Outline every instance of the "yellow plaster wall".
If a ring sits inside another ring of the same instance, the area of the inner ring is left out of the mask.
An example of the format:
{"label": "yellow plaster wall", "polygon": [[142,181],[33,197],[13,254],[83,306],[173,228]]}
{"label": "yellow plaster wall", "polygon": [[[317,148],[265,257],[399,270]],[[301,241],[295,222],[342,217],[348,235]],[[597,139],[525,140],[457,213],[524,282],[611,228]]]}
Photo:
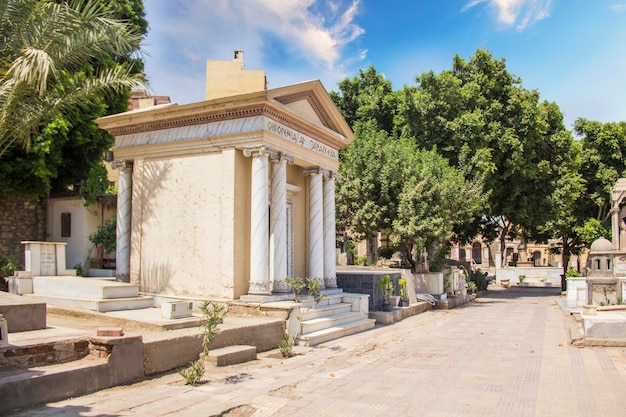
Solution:
{"label": "yellow plaster wall", "polygon": [[227,61],[207,60],[205,100],[209,100],[255,92],[264,91],[266,82],[264,70],[243,70],[243,62],[233,61],[231,62]]}
{"label": "yellow plaster wall", "polygon": [[232,276],[232,260],[222,255],[229,252],[222,246],[229,242],[223,238],[224,220],[232,217],[232,202],[223,198],[224,178],[229,176],[225,172],[231,167],[220,152],[184,157],[144,160],[142,184],[144,191],[141,225],[140,271],[142,291],[167,295],[206,298],[230,298],[233,290],[223,285],[228,275]]}

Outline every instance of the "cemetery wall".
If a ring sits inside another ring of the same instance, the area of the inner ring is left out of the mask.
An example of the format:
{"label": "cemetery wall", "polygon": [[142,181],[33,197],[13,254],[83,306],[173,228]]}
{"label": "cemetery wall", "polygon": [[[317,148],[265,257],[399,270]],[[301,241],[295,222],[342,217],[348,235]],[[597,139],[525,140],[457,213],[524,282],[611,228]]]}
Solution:
{"label": "cemetery wall", "polygon": [[46,204],[44,200],[35,199],[27,196],[12,196],[6,198],[0,199],[0,258],[1,266],[4,266],[7,258],[11,257],[20,262],[20,266],[23,262],[23,245],[20,243],[25,240],[42,241],[46,241]]}

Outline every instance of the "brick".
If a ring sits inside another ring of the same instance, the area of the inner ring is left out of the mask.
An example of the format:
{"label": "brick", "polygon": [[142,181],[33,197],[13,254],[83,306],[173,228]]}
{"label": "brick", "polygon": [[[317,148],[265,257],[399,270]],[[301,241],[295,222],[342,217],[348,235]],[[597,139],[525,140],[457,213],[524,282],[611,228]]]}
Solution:
{"label": "brick", "polygon": [[110,327],[105,327],[101,328],[97,328],[97,336],[106,337],[120,337],[124,335],[123,330],[122,328]]}

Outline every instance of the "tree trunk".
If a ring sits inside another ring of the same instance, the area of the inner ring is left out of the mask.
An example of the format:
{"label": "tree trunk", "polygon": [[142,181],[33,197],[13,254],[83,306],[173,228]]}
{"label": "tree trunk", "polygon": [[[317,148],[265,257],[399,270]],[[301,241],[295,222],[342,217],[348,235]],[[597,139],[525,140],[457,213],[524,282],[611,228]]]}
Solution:
{"label": "tree trunk", "polygon": [[411,243],[405,243],[405,253],[407,260],[411,265],[412,272],[416,272],[416,268],[417,264],[416,263],[413,259],[412,256],[412,252],[413,244]]}

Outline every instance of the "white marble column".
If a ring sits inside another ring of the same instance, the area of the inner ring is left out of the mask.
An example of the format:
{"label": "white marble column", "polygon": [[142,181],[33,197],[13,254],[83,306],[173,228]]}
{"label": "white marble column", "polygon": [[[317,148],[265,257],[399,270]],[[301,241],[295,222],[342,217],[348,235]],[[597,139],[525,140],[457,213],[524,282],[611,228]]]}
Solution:
{"label": "white marble column", "polygon": [[309,237],[308,260],[308,277],[316,279],[320,281],[320,288],[324,288],[324,229],[323,182],[323,171],[319,168],[311,168],[303,171],[304,175],[310,176],[309,185]]}
{"label": "white marble column", "polygon": [[285,280],[287,276],[287,225],[286,221],[287,213],[286,184],[286,166],[287,162],[293,163],[293,158],[286,155],[280,152],[277,152],[271,155],[270,160],[272,164],[270,221],[270,276],[272,280],[272,292],[285,293],[290,292],[290,287]]}
{"label": "white marble column", "polygon": [[326,288],[337,288],[336,269],[336,227],[335,223],[336,219],[335,212],[335,182],[337,174],[329,171],[324,177],[323,186],[323,205],[324,243],[324,283]]}
{"label": "white marble column", "polygon": [[130,282],[130,247],[131,241],[130,237],[131,229],[132,185],[132,171],[133,165],[132,161],[122,160],[113,162],[112,167],[119,170],[117,201],[116,230],[116,281],[123,282]]}
{"label": "white marble column", "polygon": [[244,155],[252,158],[251,201],[251,236],[250,259],[250,281],[248,293],[254,295],[270,295],[271,291],[269,279],[269,231],[268,227],[269,219],[268,193],[269,187],[268,183],[269,165],[268,160],[269,152],[267,148],[263,146],[258,146],[260,147],[244,149]]}
{"label": "white marble column", "polygon": [[611,210],[612,230],[612,242],[614,250],[620,250],[620,216],[619,201],[612,201],[613,206]]}

